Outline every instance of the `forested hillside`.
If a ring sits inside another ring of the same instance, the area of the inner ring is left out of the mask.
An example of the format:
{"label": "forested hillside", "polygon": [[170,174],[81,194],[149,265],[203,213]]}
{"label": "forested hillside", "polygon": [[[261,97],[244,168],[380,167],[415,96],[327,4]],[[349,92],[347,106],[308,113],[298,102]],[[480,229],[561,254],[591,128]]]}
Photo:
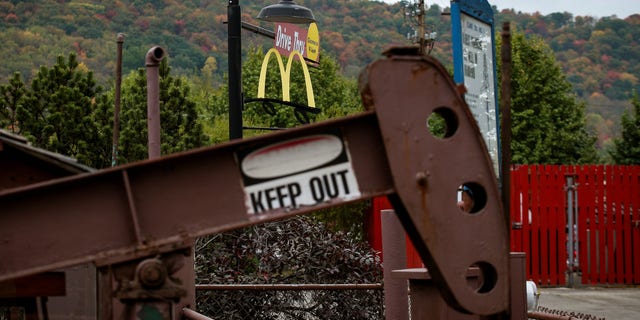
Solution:
{"label": "forested hillside", "polygon": [[[190,1],[162,0],[103,0],[28,0],[24,1],[0,1],[0,53],[4,57],[0,68],[0,83],[7,83],[14,72],[19,71],[25,81],[29,81],[41,66],[54,64],[58,55],[77,54],[79,62],[94,72],[99,83],[109,87],[114,77],[116,54],[116,33],[126,33],[123,70],[125,74],[134,69],[144,66],[144,55],[152,45],[161,45],[169,52],[170,64],[177,75],[200,76],[207,59],[212,87],[221,82],[227,69],[226,1],[194,0]],[[587,102],[589,123],[598,130],[601,143],[617,132],[621,113],[628,106],[633,90],[640,90],[640,14],[627,17],[577,17],[565,12],[545,15],[495,8],[497,27],[504,21],[512,21],[516,28],[530,35],[542,37],[554,51],[577,95]],[[335,57],[345,75],[355,77],[364,66],[378,57],[384,48],[394,44],[410,45],[405,35],[413,32],[402,5],[363,0],[300,0],[296,2],[312,9],[318,21],[321,43],[321,55],[330,55]],[[447,66],[451,65],[450,16],[441,14],[444,9],[434,5],[429,8],[426,21],[429,32],[437,32],[436,42],[432,53]],[[244,21],[267,28],[272,25],[254,19],[260,8],[276,2],[272,0],[257,1],[241,1]],[[258,45],[271,46],[270,40],[250,32],[243,32],[243,48]]]}

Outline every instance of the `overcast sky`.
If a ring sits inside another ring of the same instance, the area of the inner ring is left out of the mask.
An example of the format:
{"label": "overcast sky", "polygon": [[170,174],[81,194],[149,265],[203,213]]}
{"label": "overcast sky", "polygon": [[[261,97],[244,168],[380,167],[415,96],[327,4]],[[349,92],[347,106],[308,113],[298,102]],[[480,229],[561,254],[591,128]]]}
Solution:
{"label": "overcast sky", "polygon": [[[580,15],[585,16],[602,17],[616,15],[620,18],[625,18],[633,14],[640,14],[640,0],[489,0],[490,5],[495,5],[500,10],[510,8],[526,13],[532,13],[538,11],[545,15],[555,12],[569,12],[576,16]],[[424,0],[428,5],[437,4],[442,7],[450,7],[450,0]],[[383,0],[388,3],[394,3],[398,0]]]}

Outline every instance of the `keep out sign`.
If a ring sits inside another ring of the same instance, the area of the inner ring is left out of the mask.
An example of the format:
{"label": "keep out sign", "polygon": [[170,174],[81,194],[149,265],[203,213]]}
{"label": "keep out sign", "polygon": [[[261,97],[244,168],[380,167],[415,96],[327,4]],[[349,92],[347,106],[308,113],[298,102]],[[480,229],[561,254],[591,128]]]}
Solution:
{"label": "keep out sign", "polygon": [[343,140],[339,134],[334,133],[306,136],[248,150],[243,150],[236,153],[242,174],[245,194],[245,204],[249,214],[256,215],[274,210],[283,209],[289,210],[307,206],[314,206],[324,202],[340,200],[346,201],[360,196],[360,192],[347,149]]}

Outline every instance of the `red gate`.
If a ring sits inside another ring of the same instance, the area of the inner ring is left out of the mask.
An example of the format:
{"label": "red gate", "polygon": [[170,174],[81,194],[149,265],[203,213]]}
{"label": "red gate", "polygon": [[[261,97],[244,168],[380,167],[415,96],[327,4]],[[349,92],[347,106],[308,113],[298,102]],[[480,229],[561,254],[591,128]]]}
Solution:
{"label": "red gate", "polygon": [[[541,285],[565,285],[568,270],[582,275],[582,284],[640,284],[640,166],[616,166],[594,165],[576,166],[529,165],[512,167],[511,202],[511,251],[527,252],[527,277]],[[569,270],[568,239],[571,235],[574,239],[574,252],[575,262],[571,263],[573,270]],[[568,225],[567,212],[569,200],[575,216],[573,228]],[[568,234],[573,229],[573,235]]]}

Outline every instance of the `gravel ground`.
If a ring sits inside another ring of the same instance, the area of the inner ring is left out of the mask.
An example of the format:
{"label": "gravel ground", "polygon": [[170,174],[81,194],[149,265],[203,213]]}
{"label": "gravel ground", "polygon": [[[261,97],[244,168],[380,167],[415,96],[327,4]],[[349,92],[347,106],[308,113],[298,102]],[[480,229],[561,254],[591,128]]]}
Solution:
{"label": "gravel ground", "polygon": [[636,320],[640,319],[640,287],[628,288],[585,287],[576,289],[564,288],[539,288],[540,296],[538,305],[546,308],[592,315],[610,320]]}

